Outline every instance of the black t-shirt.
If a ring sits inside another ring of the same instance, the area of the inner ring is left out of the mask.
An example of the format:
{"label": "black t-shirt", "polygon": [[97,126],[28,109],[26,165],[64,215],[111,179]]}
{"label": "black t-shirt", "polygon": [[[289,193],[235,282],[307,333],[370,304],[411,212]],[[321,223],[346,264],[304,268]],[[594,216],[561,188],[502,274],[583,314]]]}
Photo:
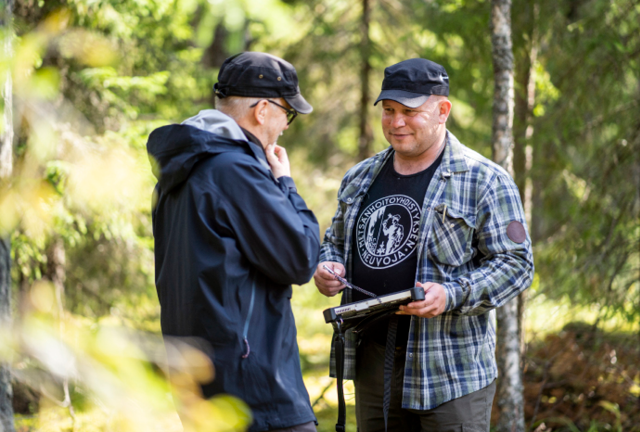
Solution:
{"label": "black t-shirt", "polygon": [[[353,283],[377,295],[387,294],[408,289],[414,286],[417,263],[416,249],[419,239],[419,229],[424,198],[430,182],[442,159],[443,151],[433,164],[421,172],[409,175],[401,175],[396,172],[393,165],[393,158],[389,158],[369,189],[363,201],[358,214],[353,239]],[[388,318],[379,320],[367,330],[367,335],[382,345],[386,344]],[[400,316],[395,346],[406,346],[411,316]],[[353,301],[369,299],[366,295],[354,290]]]}

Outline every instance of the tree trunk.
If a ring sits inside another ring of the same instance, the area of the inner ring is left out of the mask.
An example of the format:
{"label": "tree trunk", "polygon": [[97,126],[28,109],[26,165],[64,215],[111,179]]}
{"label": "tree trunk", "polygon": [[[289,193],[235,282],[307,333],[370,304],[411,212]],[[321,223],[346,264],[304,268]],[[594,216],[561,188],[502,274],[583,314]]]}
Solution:
{"label": "tree trunk", "polygon": [[[494,89],[492,153],[493,160],[502,166],[513,176],[513,124],[514,106],[513,57],[511,35],[511,0],[492,0],[491,26],[492,51],[495,85]],[[524,432],[523,389],[520,365],[520,344],[518,328],[518,303],[516,298],[497,310],[498,323],[497,336],[498,336],[497,357],[499,376],[496,398],[500,416],[497,426],[497,431]]]}
{"label": "tree trunk", "polygon": [[369,34],[370,12],[370,0],[362,0],[362,13],[361,32],[362,36],[361,47],[362,64],[361,73],[361,98],[359,118],[359,128],[358,157],[360,161],[372,155],[373,132],[368,120],[368,111],[370,102],[369,93],[369,80],[371,69],[370,61],[371,49],[371,42]]}
{"label": "tree trunk", "polygon": [[[2,192],[12,175],[13,163],[12,157],[13,149],[12,91],[11,73],[7,73],[0,82],[2,86],[2,93],[4,100],[4,111],[3,116],[4,132],[0,138],[0,192]],[[5,231],[0,225],[0,326],[5,327],[11,326],[11,252],[10,233]],[[14,432],[14,419],[12,403],[13,397],[11,382],[11,374],[9,365],[0,363],[0,432]],[[13,0],[5,0],[0,3],[0,31],[2,31],[4,58],[10,58],[12,54],[12,14]]]}
{"label": "tree trunk", "polygon": [[[7,327],[11,325],[11,285],[10,266],[11,262],[10,251],[10,239],[0,236],[0,327]],[[13,406],[12,408],[13,393],[11,383],[11,374],[9,366],[0,362],[0,432],[14,432],[13,419]]]}
{"label": "tree trunk", "polygon": [[538,34],[537,30],[539,11],[539,4],[534,0],[530,6],[530,20],[531,26],[527,33],[529,38],[525,56],[523,56],[516,71],[520,89],[516,96],[515,103],[515,111],[516,119],[514,127],[514,163],[515,179],[519,189],[525,212],[527,224],[531,226],[532,187],[530,175],[533,159],[533,150],[530,141],[534,131],[532,121],[535,98],[536,67],[538,48]]}
{"label": "tree trunk", "polygon": [[[516,65],[516,75],[520,91],[516,93],[515,106],[514,133],[514,169],[515,179],[518,186],[525,213],[526,221],[530,231],[532,226],[532,203],[533,189],[531,175],[531,171],[533,164],[533,149],[531,141],[534,129],[532,123],[535,98],[536,67],[538,48],[538,34],[537,29],[539,14],[539,5],[536,0],[532,0],[527,6],[528,23],[531,24],[527,30],[528,42],[526,53]],[[526,346],[525,342],[524,313],[526,306],[527,290],[518,296],[518,324],[521,354],[524,355]]]}
{"label": "tree trunk", "polygon": [[[207,49],[203,52],[202,63],[206,66],[212,68],[220,68],[224,61],[229,55],[226,49],[226,45],[229,33],[224,25],[224,21],[221,21],[215,28],[212,42]],[[212,86],[209,98],[211,107],[216,107],[215,102],[216,101],[215,94]]]}
{"label": "tree trunk", "polygon": [[[4,100],[4,111],[3,115],[4,127],[4,133],[0,137],[0,183],[12,175],[13,163],[13,136],[12,95],[12,78],[10,73],[6,73],[8,74],[0,79],[2,95]],[[12,28],[12,14],[13,0],[0,0],[0,37],[3,43],[3,56],[8,59],[13,55],[12,44],[13,31]]]}
{"label": "tree trunk", "polygon": [[[59,325],[60,337],[62,337],[64,332],[64,300],[65,296],[66,264],[66,254],[63,239],[58,237],[53,239],[51,246],[47,252],[47,260],[48,262],[46,276],[53,284],[55,289],[57,306],[58,306]],[[63,380],[64,399],[62,402],[56,401],[61,407],[67,408],[72,419],[72,422],[75,426],[76,418],[74,408],[71,401],[68,377]]]}
{"label": "tree trunk", "polygon": [[214,68],[219,69],[229,54],[226,49],[227,39],[229,34],[222,20],[215,28],[213,38],[211,43],[207,49],[204,52],[201,60],[204,65],[210,68]]}

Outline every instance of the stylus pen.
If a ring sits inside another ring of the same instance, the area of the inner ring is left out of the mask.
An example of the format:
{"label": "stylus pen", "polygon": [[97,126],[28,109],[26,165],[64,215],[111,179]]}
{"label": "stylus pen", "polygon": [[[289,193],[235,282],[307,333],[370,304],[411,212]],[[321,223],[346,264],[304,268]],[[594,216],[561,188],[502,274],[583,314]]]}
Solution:
{"label": "stylus pen", "polygon": [[351,284],[345,279],[340,276],[331,269],[325,265],[323,263],[323,268],[329,272],[330,274],[334,276],[334,278],[343,284],[348,287],[356,290],[362,293],[371,297],[375,298],[378,297],[374,294],[364,289]]}

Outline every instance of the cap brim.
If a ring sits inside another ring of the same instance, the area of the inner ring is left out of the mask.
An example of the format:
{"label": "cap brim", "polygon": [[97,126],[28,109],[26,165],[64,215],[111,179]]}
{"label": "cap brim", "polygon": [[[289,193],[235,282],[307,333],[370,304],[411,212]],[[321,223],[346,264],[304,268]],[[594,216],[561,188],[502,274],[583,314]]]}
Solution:
{"label": "cap brim", "polygon": [[420,106],[426,102],[430,95],[423,95],[409,92],[401,90],[382,90],[379,96],[375,102],[374,107],[380,100],[392,100],[400,103],[410,108],[416,108]]}
{"label": "cap brim", "polygon": [[296,96],[290,97],[284,97],[288,104],[300,114],[308,114],[313,111],[313,107],[303,98],[301,94],[297,94]]}

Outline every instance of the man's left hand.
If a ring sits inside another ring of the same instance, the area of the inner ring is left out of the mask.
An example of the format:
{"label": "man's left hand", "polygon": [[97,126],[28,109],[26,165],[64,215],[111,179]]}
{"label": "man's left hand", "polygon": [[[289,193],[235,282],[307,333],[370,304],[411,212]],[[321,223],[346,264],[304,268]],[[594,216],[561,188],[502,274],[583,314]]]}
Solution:
{"label": "man's left hand", "polygon": [[406,305],[401,305],[400,310],[395,314],[402,315],[414,315],[425,318],[431,318],[439,315],[444,312],[446,304],[446,293],[444,287],[440,284],[428,282],[424,283],[417,282],[417,286],[422,287],[425,292],[425,298],[424,300],[412,302]]}

